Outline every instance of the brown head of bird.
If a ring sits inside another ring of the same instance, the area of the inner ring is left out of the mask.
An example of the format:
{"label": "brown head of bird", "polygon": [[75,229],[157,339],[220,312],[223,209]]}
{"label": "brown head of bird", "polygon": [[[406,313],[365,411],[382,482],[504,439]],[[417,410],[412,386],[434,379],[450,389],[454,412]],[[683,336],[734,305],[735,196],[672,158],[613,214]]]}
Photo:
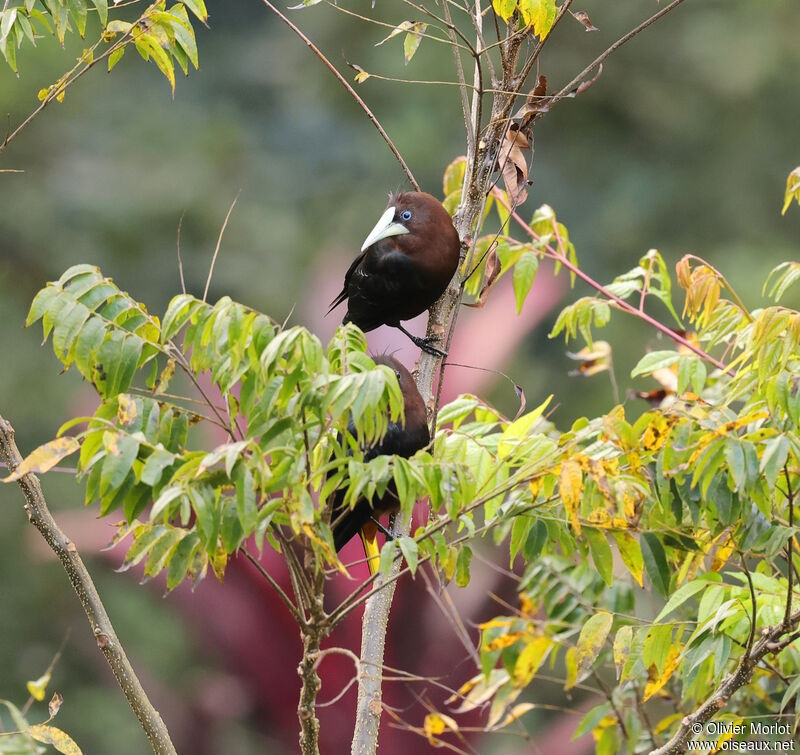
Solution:
{"label": "brown head of bird", "polygon": [[343,322],[353,322],[366,332],[385,324],[401,329],[423,348],[430,345],[425,340],[410,336],[400,323],[404,320],[412,319],[426,310],[442,295],[457,269],[460,255],[460,241],[451,219],[441,202],[431,195],[423,192],[400,192],[390,197],[389,205],[363,243],[360,254],[351,265],[345,276],[343,289],[331,305],[331,309],[347,299],[348,309]]}

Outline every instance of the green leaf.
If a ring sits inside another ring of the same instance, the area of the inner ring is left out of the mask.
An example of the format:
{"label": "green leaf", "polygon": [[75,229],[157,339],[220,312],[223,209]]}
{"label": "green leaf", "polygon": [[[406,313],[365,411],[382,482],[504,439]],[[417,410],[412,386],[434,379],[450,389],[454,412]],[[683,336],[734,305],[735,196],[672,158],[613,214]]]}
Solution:
{"label": "green leaf", "polygon": [[578,726],[572,737],[573,741],[590,732],[596,729],[599,723],[609,715],[613,715],[613,711],[609,703],[603,703],[590,709],[584,716]]}
{"label": "green leaf", "polygon": [[172,464],[176,460],[176,456],[162,447],[156,449],[147,459],[141,473],[141,482],[153,487],[160,481],[164,469]]}
{"label": "green leaf", "polygon": [[183,3],[201,22],[206,23],[208,16],[205,4],[203,0],[183,0]]}
{"label": "green leaf", "polygon": [[106,431],[103,435],[103,445],[106,451],[106,455],[103,464],[100,485],[100,495],[104,496],[109,492],[120,487],[130,471],[137,456],[139,448],[139,442],[134,436],[111,431]]}
{"label": "green leaf", "polygon": [[384,578],[388,576],[395,558],[397,547],[397,540],[391,540],[384,543],[380,553],[379,566],[378,571]]}
{"label": "green leaf", "polygon": [[167,574],[167,589],[170,591],[183,581],[186,576],[194,557],[200,546],[200,537],[195,533],[190,531],[178,544],[172,553],[169,563]]}
{"label": "green leaf", "polygon": [[199,66],[198,55],[195,35],[187,14],[185,8],[181,5],[177,5],[172,8],[170,12],[173,18],[171,25],[176,40],[192,63],[196,70]]}
{"label": "green leaf", "polygon": [[520,256],[513,268],[513,286],[515,297],[517,314],[520,314],[526,297],[531,289],[538,267],[539,262],[537,254],[531,251],[524,251]]}
{"label": "green leaf", "polygon": [[654,533],[646,532],[641,535],[640,545],[645,567],[652,583],[656,590],[664,596],[669,594],[670,573],[664,549],[658,537]]}
{"label": "green leaf", "polygon": [[113,20],[107,24],[106,29],[107,31],[117,33],[126,33],[131,30],[134,24],[121,20]]}
{"label": "green leaf", "polygon": [[107,23],[108,9],[108,4],[107,0],[92,0],[93,3],[97,11],[99,19],[101,26],[105,27]]}
{"label": "green leaf", "polygon": [[613,582],[613,555],[605,535],[602,530],[591,528],[585,528],[583,531],[589,546],[593,561],[598,572],[603,579],[607,586],[611,587]]}
{"label": "green leaf", "polygon": [[704,361],[696,356],[681,356],[678,362],[678,386],[677,390],[678,394],[684,393],[691,382],[693,392],[699,395],[701,393],[707,377],[707,370]]}
{"label": "green leaf", "polygon": [[419,557],[418,546],[415,540],[407,536],[403,536],[398,539],[400,550],[404,557],[412,574],[415,574],[417,568]]}
{"label": "green leaf", "polygon": [[656,370],[670,367],[680,360],[680,356],[677,352],[664,350],[651,352],[645,355],[638,363],[631,373],[631,377],[635,377],[639,375],[649,374]]}
{"label": "green leaf", "polygon": [[412,27],[412,30],[407,33],[404,39],[404,60],[406,65],[410,62],[419,47],[423,35],[427,28],[427,24],[422,22],[415,22]]}
{"label": "green leaf", "polygon": [[108,73],[112,70],[122,58],[124,54],[126,49],[126,45],[122,45],[116,49],[109,55],[108,62]]}
{"label": "green leaf", "polygon": [[49,307],[58,296],[60,291],[55,285],[49,285],[39,291],[34,298],[25,322],[26,328],[42,317]]}
{"label": "green leaf", "polygon": [[464,545],[459,549],[456,565],[456,575],[455,577],[457,586],[461,587],[465,587],[469,584],[470,578],[470,565],[472,557],[472,550],[468,545]]}
{"label": "green leaf", "polygon": [[577,679],[578,683],[586,678],[597,660],[613,624],[613,617],[608,611],[600,611],[590,617],[583,625],[576,646],[577,653],[576,657],[578,672]]}
{"label": "green leaf", "polygon": [[717,583],[721,582],[721,577],[718,573],[712,572],[687,583],[682,586],[672,594],[662,610],[655,619],[653,623],[660,623],[664,618],[694,595],[708,587],[710,583]]}
{"label": "green leaf", "polygon": [[512,523],[510,545],[510,566],[513,567],[515,557],[519,553],[523,546],[527,541],[529,533],[535,521],[531,516],[524,514],[515,517]]}
{"label": "green leaf", "polygon": [[611,533],[618,547],[620,555],[626,567],[641,587],[643,583],[643,558],[639,542],[629,533],[625,531],[612,531]]}

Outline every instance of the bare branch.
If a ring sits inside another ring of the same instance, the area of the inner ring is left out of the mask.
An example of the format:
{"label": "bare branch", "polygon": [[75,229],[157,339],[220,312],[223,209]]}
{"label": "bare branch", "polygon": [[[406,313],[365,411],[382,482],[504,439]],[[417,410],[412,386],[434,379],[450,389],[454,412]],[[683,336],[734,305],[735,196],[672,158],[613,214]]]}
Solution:
{"label": "bare branch", "polygon": [[241,552],[267,581],[287,607],[297,623],[302,628],[306,622],[304,618],[297,607],[273,577],[269,573],[256,557],[251,554],[246,548],[242,548]]}
{"label": "bare branch", "polygon": [[353,98],[362,109],[378,131],[400,164],[409,181],[415,190],[419,191],[420,187],[410,169],[383,127],[364,101],[342,75],[319,49],[296,25],[268,0],[262,0],[266,6],[282,20],[309,48],[326,66]]}
{"label": "bare branch", "polygon": [[[795,632],[781,640],[787,631],[786,626],[782,623],[776,626],[765,628],[761,631],[761,638],[749,649],[745,649],[735,670],[723,680],[711,696],[693,713],[684,717],[678,730],[665,745],[651,751],[649,755],[671,755],[684,752],[693,736],[693,730],[701,730],[703,725],[726,706],[733,694],[742,687],[749,683],[756,667],[766,655],[778,652],[796,640],[799,635]],[[800,610],[790,617],[789,626],[794,629],[800,621]]]}
{"label": "bare branch", "polygon": [[590,72],[597,67],[614,52],[636,36],[646,28],[681,4],[684,0],[674,0],[669,4],[616,41],[587,66],[555,95],[549,102],[550,108],[559,101],[573,92]]}
{"label": "bare branch", "polygon": [[[49,510],[36,474],[28,473],[17,481],[26,499],[25,508],[29,520],[38,530],[60,561],[85,612],[97,644],[107,661],[121,689],[144,731],[156,755],[177,755],[163,720],[148,698],[132,667],[116,634],[95,586],[74,544],[59,527]],[[16,469],[22,460],[14,439],[14,428],[0,415],[0,453],[10,469]]]}
{"label": "bare branch", "polygon": [[215,264],[220,248],[223,236],[233,210],[238,200],[241,190],[240,190],[234,199],[227,213],[224,221],[219,233],[215,249],[210,266],[204,291],[202,301],[206,302],[208,292],[212,278]]}
{"label": "bare branch", "polygon": [[[721,370],[726,371],[725,365],[676,332],[609,291],[603,286],[573,264],[562,252],[547,243],[543,247],[549,257],[559,262],[567,269],[610,300],[621,310],[641,319],[676,342],[690,350],[703,359]],[[542,239],[507,203],[501,193],[497,192],[494,198],[509,210],[511,215],[525,232],[534,239],[538,241]]]}
{"label": "bare branch", "polygon": [[176,243],[177,257],[181,288],[182,293],[186,295],[186,290],[183,267],[181,255],[180,244],[181,232],[182,224],[185,213],[182,213],[178,223]]}

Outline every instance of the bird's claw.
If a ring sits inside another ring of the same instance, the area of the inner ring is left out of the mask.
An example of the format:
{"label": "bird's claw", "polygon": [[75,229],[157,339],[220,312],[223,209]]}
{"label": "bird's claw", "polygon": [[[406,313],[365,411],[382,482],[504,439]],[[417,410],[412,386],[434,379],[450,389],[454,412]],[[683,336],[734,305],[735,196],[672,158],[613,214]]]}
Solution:
{"label": "bird's claw", "polygon": [[443,358],[447,356],[448,352],[440,349],[432,344],[437,340],[429,337],[423,338],[414,337],[412,340],[420,349],[429,354]]}
{"label": "bird's claw", "polygon": [[379,532],[383,534],[387,541],[395,540],[395,536],[393,532],[385,527],[374,517],[370,517],[372,521],[376,526]]}

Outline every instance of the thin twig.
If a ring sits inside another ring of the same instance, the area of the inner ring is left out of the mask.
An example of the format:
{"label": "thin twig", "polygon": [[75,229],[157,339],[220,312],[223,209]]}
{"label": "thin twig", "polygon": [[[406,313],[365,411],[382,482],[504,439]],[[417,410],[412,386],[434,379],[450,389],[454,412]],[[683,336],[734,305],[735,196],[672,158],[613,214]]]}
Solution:
{"label": "thin twig", "polygon": [[296,25],[268,0],[261,1],[286,24],[309,48],[326,66],[353,98],[362,109],[378,131],[398,161],[412,186],[417,192],[421,189],[410,169],[383,127],[364,101],[342,75],[319,49]]}
{"label": "thin twig", "polygon": [[548,104],[550,109],[559,101],[570,94],[590,72],[604,61],[614,52],[636,36],[646,28],[668,13],[683,2],[683,0],[675,0],[666,6],[633,29],[615,42],[596,58],[549,100]]}
{"label": "thin twig", "polygon": [[[26,499],[25,508],[29,520],[38,530],[60,561],[85,612],[97,644],[107,661],[129,704],[145,732],[155,755],[177,755],[167,729],[158,712],[152,705],[125,653],[92,580],[74,544],[59,527],[49,510],[38,479],[36,475],[29,473],[16,480]],[[13,427],[0,416],[0,453],[10,468],[16,469],[23,460],[15,443]]]}
{"label": "thin twig", "polygon": [[[68,629],[60,645],[47,668],[42,676],[49,678],[59,661],[69,639],[71,633],[71,629]],[[35,701],[35,697],[31,694],[21,710],[22,715],[24,718],[31,706]]]}
{"label": "thin twig", "polygon": [[302,627],[307,623],[297,607],[273,577],[269,573],[256,557],[251,554],[246,548],[242,548],[241,552],[267,581],[287,607],[298,624]]}
{"label": "thin twig", "polygon": [[[589,285],[612,301],[618,308],[644,321],[676,342],[685,347],[706,361],[723,371],[727,370],[724,364],[707,353],[670,328],[646,314],[611,292],[576,266],[559,250],[548,244],[543,244],[543,249],[547,251],[549,257],[559,262],[567,269]],[[523,229],[536,241],[541,241],[541,237],[508,205],[501,193],[495,192],[495,199],[510,211],[511,215]]]}
{"label": "thin twig", "polygon": [[204,291],[202,301],[206,302],[208,292],[212,278],[214,268],[221,244],[224,232],[225,232],[229,219],[238,200],[241,190],[240,190],[234,199],[227,213],[219,233],[215,249],[210,266]]}
{"label": "thin twig", "polygon": [[184,218],[185,212],[182,212],[178,223],[176,244],[177,252],[177,260],[178,264],[181,288],[183,294],[186,295],[186,290],[183,267],[180,247],[181,231],[182,223]]}

